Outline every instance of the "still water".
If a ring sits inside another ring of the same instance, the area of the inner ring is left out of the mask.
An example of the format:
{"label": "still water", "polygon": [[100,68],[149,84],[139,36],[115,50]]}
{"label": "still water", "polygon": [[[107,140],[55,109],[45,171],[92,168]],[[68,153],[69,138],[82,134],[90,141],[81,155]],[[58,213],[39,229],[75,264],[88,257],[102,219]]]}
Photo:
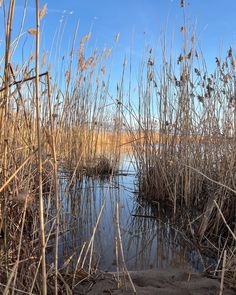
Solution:
{"label": "still water", "polygon": [[180,231],[173,226],[167,218],[152,218],[154,211],[153,207],[140,201],[136,192],[137,189],[136,184],[137,181],[135,167],[131,157],[127,156],[123,156],[120,167],[120,174],[108,179],[97,179],[85,177],[80,181],[75,179],[69,191],[68,188],[68,179],[66,175],[62,175],[59,182],[60,186],[61,211],[60,218],[60,227],[59,252],[61,265],[70,256],[75,263],[80,254],[83,244],[88,245],[93,233],[95,225],[100,215],[100,219],[91,245],[92,249],[92,264],[105,271],[116,271],[116,251],[115,242],[118,238],[117,225],[117,202],[119,209],[119,221],[123,248],[126,265],[129,270],[141,270],[153,268],[177,268],[201,271],[203,267],[197,252],[186,243]]}

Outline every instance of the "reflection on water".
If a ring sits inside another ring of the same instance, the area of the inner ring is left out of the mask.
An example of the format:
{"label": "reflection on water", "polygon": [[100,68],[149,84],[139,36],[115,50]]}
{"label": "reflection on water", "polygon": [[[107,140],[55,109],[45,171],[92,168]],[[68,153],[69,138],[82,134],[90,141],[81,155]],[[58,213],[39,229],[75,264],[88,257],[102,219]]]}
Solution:
{"label": "reflection on water", "polygon": [[135,193],[135,170],[129,156],[123,158],[121,169],[122,173],[109,179],[96,179],[84,177],[82,181],[75,180],[69,191],[67,190],[68,180],[66,176],[60,178],[61,217],[60,228],[61,233],[59,241],[59,249],[60,263],[63,263],[67,257],[74,255],[75,259],[79,256],[83,243],[89,241],[92,235],[95,224],[103,204],[105,204],[96,233],[93,245],[93,261],[97,262],[101,269],[107,271],[116,271],[115,238],[117,236],[116,219],[116,203],[119,202],[120,218],[120,225],[125,258],[126,263],[129,270],[136,270],[154,268],[165,268],[169,267],[182,268],[192,268],[196,270],[202,270],[202,265],[197,253],[190,249],[179,233],[174,228],[166,218],[165,222],[160,219],[151,218],[153,215],[153,208],[138,201],[137,195]]}

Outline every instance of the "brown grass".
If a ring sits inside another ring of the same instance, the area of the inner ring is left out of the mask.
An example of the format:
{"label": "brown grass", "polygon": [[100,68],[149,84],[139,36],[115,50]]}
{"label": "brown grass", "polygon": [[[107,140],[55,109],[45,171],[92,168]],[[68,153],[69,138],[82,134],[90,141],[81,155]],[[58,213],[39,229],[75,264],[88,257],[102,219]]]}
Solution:
{"label": "brown grass", "polygon": [[[11,33],[13,25],[15,1],[11,0],[7,9],[6,44],[3,69],[4,73],[0,89],[0,239],[1,246],[0,255],[0,292],[6,294],[13,290],[37,294],[72,294],[73,287],[83,280],[91,278],[93,269],[93,242],[100,216],[96,222],[91,240],[81,249],[76,269],[72,270],[70,262],[72,258],[67,256],[61,268],[58,264],[58,242],[62,228],[69,225],[61,216],[62,205],[58,195],[60,188],[58,184],[60,171],[66,168],[70,170],[70,184],[76,175],[101,176],[114,174],[119,164],[121,151],[130,152],[131,148],[135,157],[138,175],[138,189],[141,197],[147,199],[152,203],[167,204],[171,209],[176,220],[180,215],[186,216],[186,232],[198,245],[200,250],[206,248],[211,250],[219,261],[215,270],[216,275],[224,262],[226,279],[235,285],[235,268],[229,262],[235,259],[235,239],[231,232],[235,231],[236,146],[235,63],[233,49],[230,48],[225,59],[217,58],[215,70],[209,74],[201,49],[196,47],[194,31],[190,35],[185,22],[180,30],[183,37],[183,50],[175,61],[172,54],[168,59],[163,45],[162,67],[157,71],[155,57],[151,49],[146,53],[138,79],[138,112],[134,113],[130,99],[132,86],[125,90],[126,58],[121,71],[121,80],[114,99],[109,93],[110,74],[109,69],[109,58],[112,54],[112,50],[95,51],[89,56],[85,50],[91,36],[91,32],[77,40],[79,32],[76,26],[70,53],[65,64],[66,70],[60,74],[52,73],[43,54],[42,59],[43,69],[40,65],[39,20],[45,15],[46,5],[41,12],[37,11],[37,29],[29,30],[30,38],[36,38],[36,54],[29,54],[27,60],[23,61],[24,67],[13,64],[10,53],[12,44]],[[48,242],[51,238],[53,242],[53,263],[47,264]],[[124,93],[128,93],[128,103],[126,103]],[[59,88],[58,81],[62,81],[63,85]],[[130,66],[130,77],[132,77],[132,66]],[[118,42],[119,36],[113,41]],[[185,1],[181,1],[182,8]]]}

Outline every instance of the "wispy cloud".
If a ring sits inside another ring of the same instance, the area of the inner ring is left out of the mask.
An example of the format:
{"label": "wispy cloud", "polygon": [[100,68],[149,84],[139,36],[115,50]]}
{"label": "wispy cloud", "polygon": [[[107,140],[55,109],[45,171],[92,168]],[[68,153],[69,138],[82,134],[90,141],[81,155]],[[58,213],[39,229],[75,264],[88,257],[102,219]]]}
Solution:
{"label": "wispy cloud", "polygon": [[[70,15],[74,14],[74,11],[66,10],[65,9],[63,10],[58,9],[54,8],[47,8],[47,13],[46,11],[47,15],[49,13],[54,13],[61,14]],[[31,6],[27,6],[27,10],[30,12],[31,11],[35,11],[35,7]],[[22,10],[25,7],[21,5],[16,5],[16,9]]]}

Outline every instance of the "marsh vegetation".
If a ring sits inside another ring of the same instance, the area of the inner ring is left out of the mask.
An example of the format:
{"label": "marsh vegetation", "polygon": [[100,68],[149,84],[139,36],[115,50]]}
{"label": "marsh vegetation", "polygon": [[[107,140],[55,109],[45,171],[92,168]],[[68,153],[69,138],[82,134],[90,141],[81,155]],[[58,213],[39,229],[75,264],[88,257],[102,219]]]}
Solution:
{"label": "marsh vegetation", "polygon": [[[140,63],[140,70],[134,87],[132,61],[125,58],[121,70],[121,78],[114,90],[112,79],[112,54],[120,35],[114,39],[114,48],[99,50],[95,49],[89,55],[87,49],[91,36],[91,32],[81,38],[78,25],[75,29],[69,54],[60,61],[61,67],[57,70],[47,62],[47,54],[40,54],[40,22],[45,17],[46,5],[40,9],[36,0],[36,27],[27,31],[34,44],[34,52],[21,61],[15,61],[14,55],[23,31],[24,16],[19,35],[13,40],[15,0],[10,0],[8,4],[1,7],[5,11],[6,17],[4,54],[0,58],[0,245],[0,291],[4,294],[74,294],[81,283],[96,281],[98,268],[116,272],[116,281],[119,288],[124,281],[121,273],[126,274],[134,292],[134,286],[128,270],[174,267],[184,268],[204,272],[235,289],[236,283],[236,236],[236,135],[236,75],[234,51],[230,46],[225,58],[216,57],[214,70],[209,71],[202,52],[196,41],[195,31],[184,23],[179,32],[182,36],[182,50],[176,58],[164,40],[162,44],[162,56],[157,58],[154,48],[147,48]],[[136,99],[133,105],[132,94]]]}

